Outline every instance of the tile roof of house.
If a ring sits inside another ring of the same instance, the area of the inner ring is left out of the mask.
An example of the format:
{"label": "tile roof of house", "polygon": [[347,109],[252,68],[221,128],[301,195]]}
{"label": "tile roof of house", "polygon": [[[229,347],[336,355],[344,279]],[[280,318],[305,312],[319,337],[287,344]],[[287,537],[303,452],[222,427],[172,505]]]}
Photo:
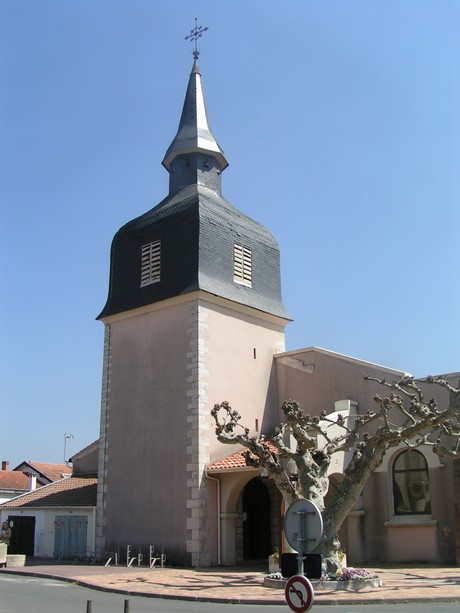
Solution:
{"label": "tile roof of house", "polygon": [[0,489],[5,489],[19,491],[29,491],[29,477],[20,471],[0,470]]}
{"label": "tile roof of house", "polygon": [[97,484],[97,477],[67,477],[37,489],[33,491],[19,496],[0,505],[0,508],[7,507],[13,508],[22,507],[90,507],[96,506]]}
{"label": "tile roof of house", "polygon": [[23,470],[23,465],[26,464],[52,481],[56,481],[61,479],[65,475],[72,475],[72,468],[65,464],[59,464],[40,462],[30,460],[21,463],[15,470],[19,469]]}
{"label": "tile roof of house", "polygon": [[[208,471],[213,471],[217,472],[226,471],[235,471],[245,469],[250,469],[254,467],[247,466],[245,458],[245,454],[247,453],[247,450],[242,450],[212,464],[207,467]],[[277,450],[275,446],[267,442],[264,443],[272,452],[276,454]]]}

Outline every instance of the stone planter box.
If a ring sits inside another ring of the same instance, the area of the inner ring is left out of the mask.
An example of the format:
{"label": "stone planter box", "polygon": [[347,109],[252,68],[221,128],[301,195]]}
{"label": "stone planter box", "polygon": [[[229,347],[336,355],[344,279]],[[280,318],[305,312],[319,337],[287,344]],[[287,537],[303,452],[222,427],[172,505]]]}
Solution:
{"label": "stone planter box", "polygon": [[9,567],[21,567],[25,566],[26,556],[22,554],[10,554],[6,556],[6,566]]}
{"label": "stone planter box", "polygon": [[362,579],[346,581],[313,581],[312,584],[315,590],[319,591],[323,590],[326,591],[330,590],[359,591],[364,591],[381,587],[382,585],[382,580],[377,577],[372,579]]}
{"label": "stone planter box", "polygon": [[[341,590],[346,591],[352,591],[356,592],[361,591],[371,590],[382,586],[382,581],[379,577],[371,579],[363,579],[347,581],[325,581],[311,580],[311,583],[315,592],[326,591],[337,591]],[[288,579],[276,579],[268,577],[264,577],[264,586],[273,588],[284,589]]]}
{"label": "stone planter box", "polygon": [[279,564],[279,556],[272,555],[268,557],[269,567],[269,573],[272,573],[279,572],[280,569]]}
{"label": "stone planter box", "polygon": [[7,545],[3,543],[0,543],[0,567],[6,565],[7,553]]}

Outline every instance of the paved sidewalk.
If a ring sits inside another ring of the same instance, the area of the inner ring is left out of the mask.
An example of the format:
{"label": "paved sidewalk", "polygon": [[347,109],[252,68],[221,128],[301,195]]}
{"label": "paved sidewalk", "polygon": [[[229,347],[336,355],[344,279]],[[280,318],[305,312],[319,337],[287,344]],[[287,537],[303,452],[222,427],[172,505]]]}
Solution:
{"label": "paved sidewalk", "polygon": [[[207,569],[156,568],[137,567],[127,568],[122,566],[112,567],[47,563],[32,561],[24,567],[11,567],[0,569],[0,573],[9,573],[39,576],[71,581],[87,587],[131,595],[139,595],[172,599],[195,600],[229,603],[264,604],[284,604],[284,590],[263,586],[265,570],[259,567],[215,567]],[[460,567],[454,566],[431,567],[419,565],[405,568],[384,566],[371,568],[382,578],[383,587],[357,592],[315,589],[315,604],[355,604],[442,601],[460,601]]]}

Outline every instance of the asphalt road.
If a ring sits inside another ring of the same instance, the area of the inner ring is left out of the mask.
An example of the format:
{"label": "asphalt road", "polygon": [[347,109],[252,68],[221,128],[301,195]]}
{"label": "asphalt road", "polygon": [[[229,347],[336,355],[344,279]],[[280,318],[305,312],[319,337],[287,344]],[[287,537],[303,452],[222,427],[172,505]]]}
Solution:
{"label": "asphalt road", "polygon": [[[241,605],[169,600],[117,594],[84,588],[70,583],[43,578],[9,575],[1,575],[0,580],[0,613],[87,613],[87,601],[91,601],[92,613],[125,613],[125,601],[129,600],[129,613],[209,613],[214,612],[227,613],[255,613],[264,609],[269,613],[291,613],[288,605]],[[387,605],[313,605],[309,611],[321,613],[459,613],[460,602],[440,603],[424,603]]]}

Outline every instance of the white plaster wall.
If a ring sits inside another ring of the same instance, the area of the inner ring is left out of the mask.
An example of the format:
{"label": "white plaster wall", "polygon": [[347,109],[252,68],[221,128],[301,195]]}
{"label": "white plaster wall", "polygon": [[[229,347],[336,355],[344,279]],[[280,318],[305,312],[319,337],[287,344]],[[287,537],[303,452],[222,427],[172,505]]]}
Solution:
{"label": "white plaster wall", "polygon": [[[52,557],[53,553],[51,548],[51,554],[47,556],[47,548],[45,534],[45,518],[47,511],[45,510],[29,509],[16,509],[11,507],[0,511],[0,519],[1,523],[7,520],[9,516],[35,517],[35,530],[34,555],[38,557]],[[14,531],[14,525],[12,529]]]}
{"label": "white plaster wall", "polygon": [[10,493],[4,492],[6,493],[0,493],[0,504],[1,504],[14,498],[20,495],[24,494],[24,491],[18,491],[14,493]]}
{"label": "white plaster wall", "polygon": [[56,515],[71,515],[86,516],[88,520],[87,531],[87,555],[91,556],[94,550],[94,540],[95,528],[94,513],[92,508],[87,510],[75,507],[77,508],[57,509],[17,509],[11,508],[0,511],[0,521],[3,522],[10,516],[35,517],[34,552],[34,557],[54,558],[54,524]]}

